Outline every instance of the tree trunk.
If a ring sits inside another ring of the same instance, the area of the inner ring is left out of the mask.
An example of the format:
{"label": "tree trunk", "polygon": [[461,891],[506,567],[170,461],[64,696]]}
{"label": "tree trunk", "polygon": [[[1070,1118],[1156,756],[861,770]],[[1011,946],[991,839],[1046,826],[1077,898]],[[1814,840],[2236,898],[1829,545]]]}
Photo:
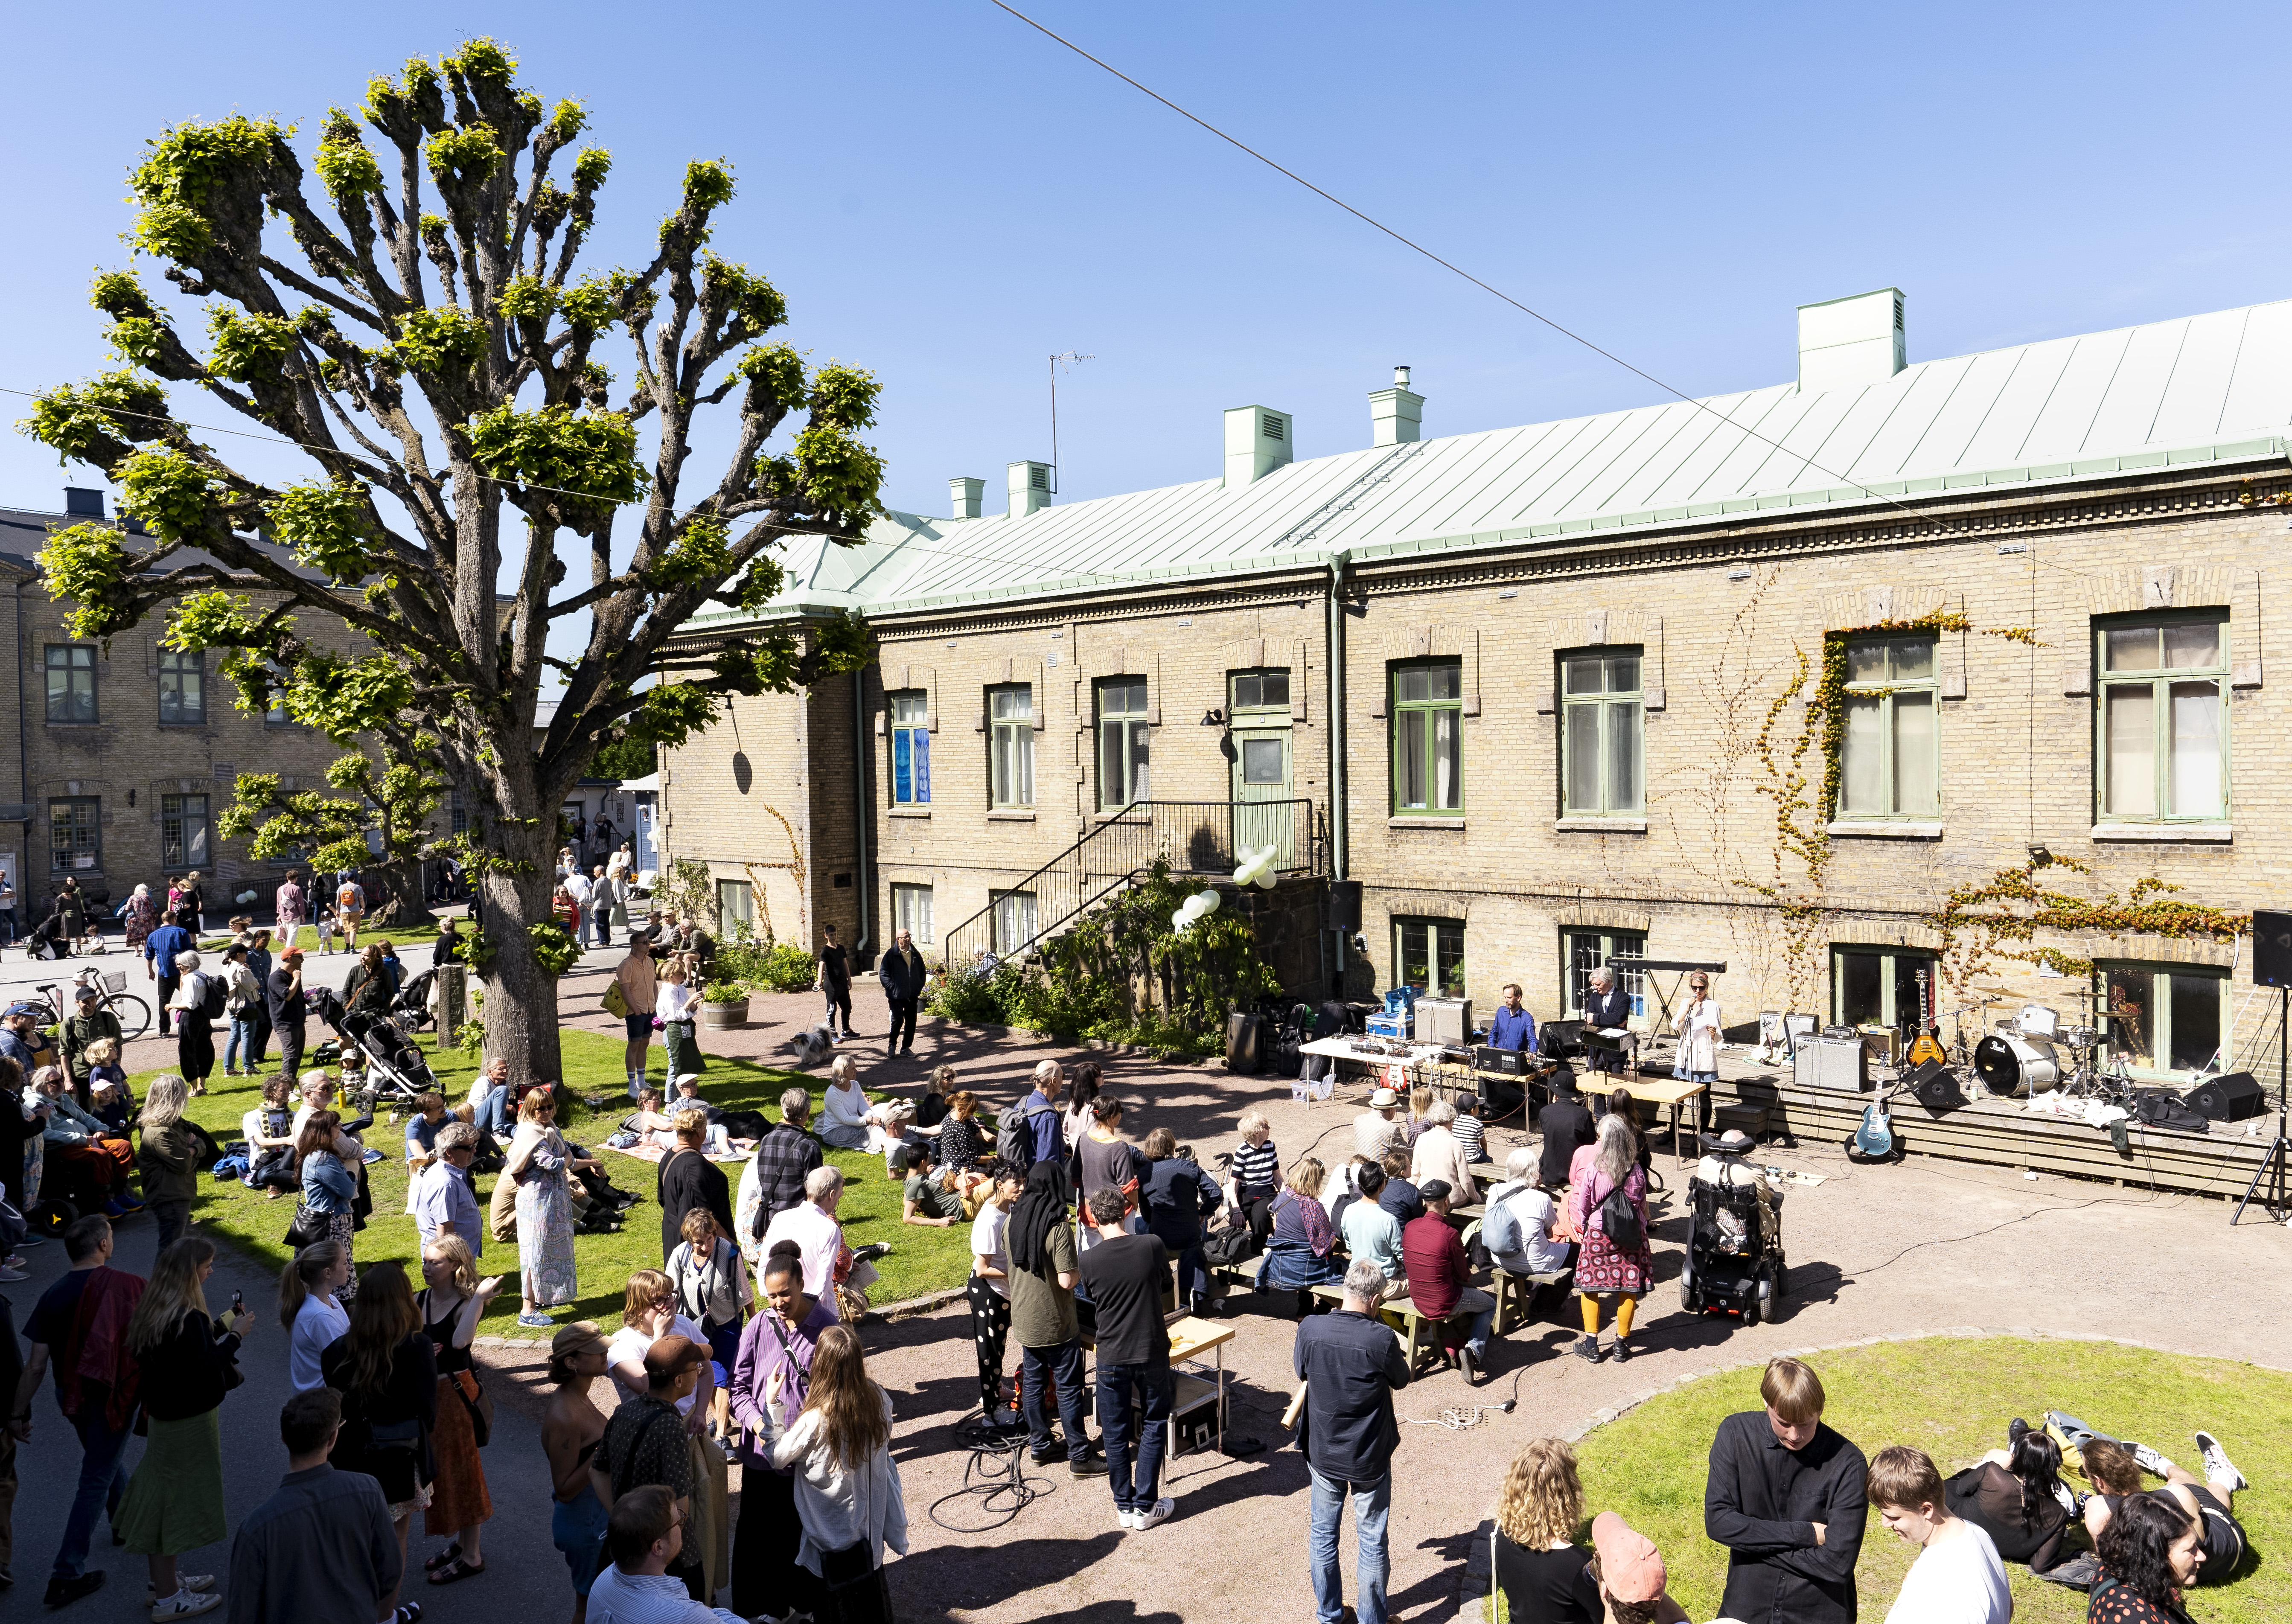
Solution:
{"label": "tree trunk", "polygon": [[529,865],[523,873],[488,872],[478,879],[476,906],[480,926],[492,951],[483,971],[485,1059],[505,1058],[512,1080],[561,1081],[563,1076],[560,1046],[557,979],[537,962],[528,925],[549,917],[547,903],[553,888],[552,828],[525,831],[504,819],[499,829],[506,856]]}
{"label": "tree trunk", "polygon": [[[429,923],[432,917],[421,881],[421,860],[417,857],[370,864],[360,876],[370,894],[368,920],[371,926],[407,928]],[[380,891],[379,900],[371,893]]]}

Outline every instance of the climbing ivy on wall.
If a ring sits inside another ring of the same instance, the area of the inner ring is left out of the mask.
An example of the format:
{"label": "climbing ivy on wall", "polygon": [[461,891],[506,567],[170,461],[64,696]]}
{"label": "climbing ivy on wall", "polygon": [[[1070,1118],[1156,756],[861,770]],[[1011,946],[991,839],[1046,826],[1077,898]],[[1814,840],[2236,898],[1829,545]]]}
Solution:
{"label": "climbing ivy on wall", "polygon": [[2093,959],[2036,942],[2038,931],[2064,935],[2150,935],[2173,940],[2231,941],[2250,928],[2250,916],[2175,899],[2181,888],[2151,875],[2135,881],[2124,898],[2106,889],[2098,896],[2081,896],[2039,883],[2039,872],[2051,868],[2092,878],[2092,866],[2072,859],[2047,854],[1949,892],[1941,906],[1922,918],[1941,938],[1941,972],[1949,985],[1962,990],[1997,958],[2041,965],[2070,976],[2088,976],[2095,967]]}

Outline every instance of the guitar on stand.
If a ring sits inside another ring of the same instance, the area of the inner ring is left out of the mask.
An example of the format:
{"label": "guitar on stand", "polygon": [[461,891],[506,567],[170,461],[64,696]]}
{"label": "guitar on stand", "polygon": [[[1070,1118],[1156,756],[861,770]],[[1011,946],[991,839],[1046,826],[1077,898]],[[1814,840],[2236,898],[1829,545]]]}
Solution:
{"label": "guitar on stand", "polygon": [[1933,1017],[1931,992],[1931,968],[1923,966],[1915,971],[1919,1006],[1916,1036],[1909,1045],[1903,1065],[1905,1071],[1914,1071],[1926,1063],[1949,1064],[1949,1056],[1939,1039],[1939,1021]]}

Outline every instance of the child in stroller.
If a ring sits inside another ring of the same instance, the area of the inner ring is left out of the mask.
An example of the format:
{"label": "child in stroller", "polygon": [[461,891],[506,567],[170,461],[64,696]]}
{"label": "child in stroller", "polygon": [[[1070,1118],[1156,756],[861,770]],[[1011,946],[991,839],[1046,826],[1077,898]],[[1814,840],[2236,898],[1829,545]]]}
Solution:
{"label": "child in stroller", "polygon": [[1682,1272],[1682,1304],[1690,1313],[1736,1313],[1747,1327],[1772,1315],[1785,1293],[1787,1276],[1780,1217],[1783,1192],[1773,1189],[1764,1172],[1744,1159],[1755,1144],[1747,1135],[1731,1129],[1724,1134],[1705,1133],[1698,1135],[1707,1153],[1688,1183],[1691,1212],[1689,1244]]}
{"label": "child in stroller", "polygon": [[327,989],[312,990],[308,998],[319,1015],[343,1039],[343,1092],[346,1098],[355,1098],[361,1112],[371,1114],[380,1103],[412,1111],[422,1095],[436,1090],[436,1079],[410,1036],[387,1016],[346,1012],[338,996]]}

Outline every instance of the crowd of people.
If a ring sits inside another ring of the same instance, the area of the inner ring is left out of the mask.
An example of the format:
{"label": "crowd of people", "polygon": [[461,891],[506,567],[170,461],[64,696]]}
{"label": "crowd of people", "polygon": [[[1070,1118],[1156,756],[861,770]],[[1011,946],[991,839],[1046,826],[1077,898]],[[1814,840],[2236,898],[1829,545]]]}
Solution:
{"label": "crowd of people", "polygon": [[[28,1076],[44,1160],[97,1195],[61,1239],[71,1268],[33,1308],[8,1427],[13,1450],[47,1382],[82,1457],[45,1601],[62,1607],[103,1585],[88,1558],[98,1517],[147,1568],[152,1618],[419,1620],[421,1592],[485,1574],[492,1402],[472,1349],[480,1320],[504,1290],[551,1343],[540,1443],[577,1624],[891,1617],[884,1554],[908,1548],[892,1395],[868,1376],[858,1322],[882,1245],[852,1246],[838,1216],[852,1171],[827,1152],[881,1156],[907,1225],[966,1226],[979,1403],[965,1426],[1082,1480],[1106,1479],[1118,1530],[1145,1533],[1178,1513],[1163,1488],[1174,1313],[1221,1314],[1235,1277],[1296,1306],[1295,1414],[1310,1479],[1308,1571],[1324,1624],[1344,1617],[1343,1516],[1355,1518],[1354,1617],[1384,1624],[1398,1393],[1416,1376],[1383,1313],[1405,1297],[1468,1384],[1486,1379],[1497,1299],[1476,1282],[1484,1266],[1518,1275],[1532,1317],[1579,1299],[1582,1358],[1630,1359],[1635,1306],[1652,1285],[1647,1145],[1626,1093],[1583,1095],[1566,1071],[1497,1177],[1478,1101],[1378,1088],[1350,1123],[1351,1157],[1283,1156],[1264,1114],[1249,1110],[1215,1175],[1163,1125],[1141,1131],[1095,1063],[1040,1062],[1025,1095],[995,1114],[945,1066],[916,1098],[870,1099],[851,1054],[837,1055],[820,1098],[792,1087],[729,1180],[724,1113],[702,1097],[698,1051],[671,1037],[666,1091],[647,1075],[654,1016],[674,1030],[698,960],[688,938],[637,930],[613,982],[628,1013],[631,1143],[656,1149],[660,1261],[627,1277],[618,1331],[555,1316],[580,1297],[573,1236],[620,1227],[637,1199],[557,1122],[566,1091],[489,1063],[459,1107],[424,1094],[404,1122],[418,1264],[356,1261],[373,1121],[345,1118],[327,1071],[271,1074],[243,1122],[246,1185],[297,1202],[276,1302],[289,1381],[278,1422],[289,1467],[277,1491],[233,1531],[224,1526],[221,1423],[256,1314],[207,1300],[214,1247],[188,1227],[202,1146],[183,1110],[198,1087],[189,1066],[128,1096],[117,1034],[85,1007],[59,1034],[61,1059],[34,1070],[23,1020],[0,1021],[0,1083]],[[1857,1617],[1856,1571],[1868,1509],[1920,1550],[1889,1619],[1999,1624],[2013,1612],[2005,1563],[2055,1571],[2081,1523],[2095,1620],[2178,1624],[2189,1587],[2232,1572],[2246,1554],[2231,1498],[2245,1484],[2215,1439],[2199,1434],[2203,1477],[2060,1415],[1951,1478],[1909,1444],[1864,1453],[1828,1425],[1815,1370],[1787,1357],[1767,1367],[1760,1410],[1727,1418],[1711,1443],[1704,1532],[1729,1555],[1723,1618],[1820,1624]],[[1514,1622],[1683,1620],[1656,1545],[1610,1509],[1590,1518],[1570,1446],[1538,1438],[1511,1465],[1498,1501],[1489,1571]],[[159,937],[190,1025],[206,1026],[206,978],[221,980],[232,1022],[226,1074],[302,1054],[299,949],[261,968],[242,921],[216,971]],[[113,1265],[113,1220],[148,1208],[159,1246],[149,1281]],[[396,990],[389,957],[366,944],[350,998]],[[186,1573],[178,1558],[230,1539],[225,1574]],[[517,1281],[481,1273],[487,1243],[514,1245]],[[830,1020],[849,1032],[849,998],[821,958]],[[488,1204],[472,1176],[485,1158],[500,1172]],[[2071,1458],[2096,1493],[2073,1496],[2061,1475]],[[120,1465],[138,1428],[149,1439],[132,1473]]]}

